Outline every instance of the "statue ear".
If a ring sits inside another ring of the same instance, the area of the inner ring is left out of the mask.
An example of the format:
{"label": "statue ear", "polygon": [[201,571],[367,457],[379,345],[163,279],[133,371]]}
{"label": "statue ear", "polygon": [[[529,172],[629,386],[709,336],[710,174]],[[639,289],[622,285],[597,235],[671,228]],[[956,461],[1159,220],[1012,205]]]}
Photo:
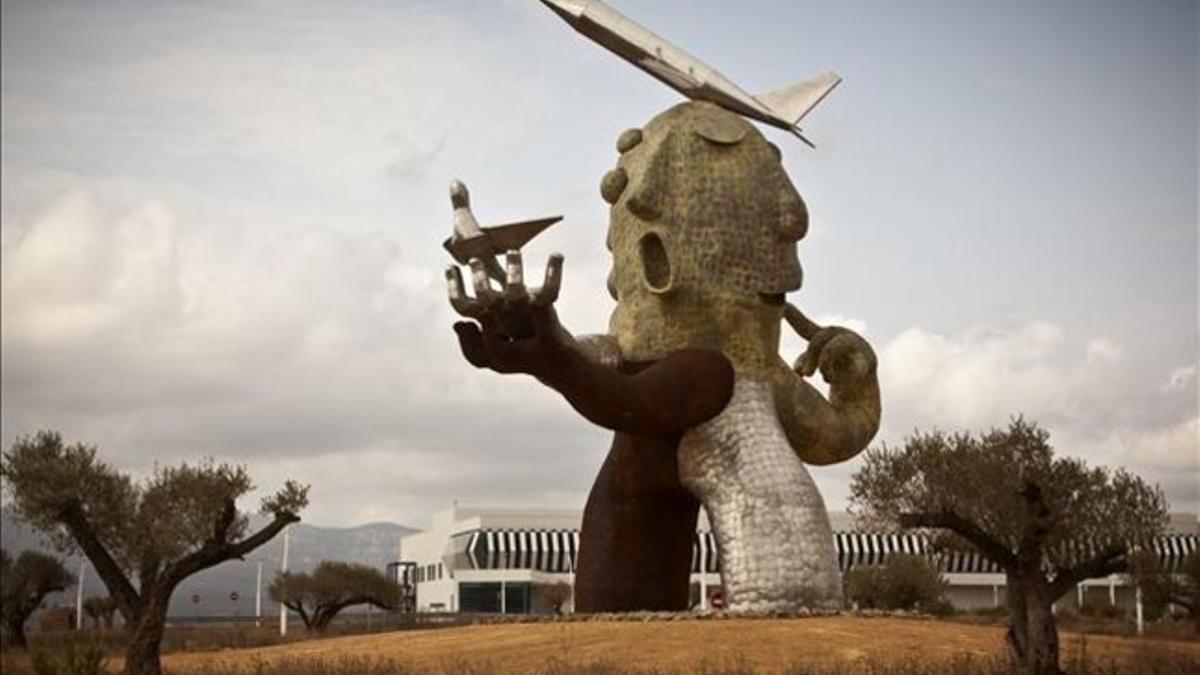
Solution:
{"label": "statue ear", "polygon": [[624,154],[641,143],[643,136],[642,130],[634,127],[623,132],[618,138],[616,146],[619,153]]}

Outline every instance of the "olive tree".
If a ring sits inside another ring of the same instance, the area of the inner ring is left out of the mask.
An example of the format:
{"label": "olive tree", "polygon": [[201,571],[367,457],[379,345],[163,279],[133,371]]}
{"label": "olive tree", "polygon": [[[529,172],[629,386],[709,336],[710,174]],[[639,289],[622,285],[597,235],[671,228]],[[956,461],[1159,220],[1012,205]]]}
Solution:
{"label": "olive tree", "polygon": [[96,628],[112,628],[114,616],[117,611],[117,606],[115,601],[110,597],[91,596],[85,600],[82,607],[83,611],[93,622]]}
{"label": "olive tree", "polygon": [[574,591],[571,584],[564,582],[556,582],[554,583],[542,585],[539,589],[544,600],[549,604],[552,611],[555,615],[562,615],[567,604],[573,599]]}
{"label": "olive tree", "polygon": [[157,468],[151,476],[139,482],[96,457],[96,448],[80,444],[65,445],[59,434],[43,430],[32,437],[20,437],[0,457],[0,474],[16,515],[44,533],[62,551],[81,550],[107,588],[131,633],[126,651],[125,672],[130,675],[160,674],[159,654],[170,598],[179,583],[193,574],[232,559],[238,559],[262,545],[299,518],[298,514],[307,504],[307,487],[288,480],[280,491],[262,500],[261,511],[271,518],[263,528],[248,534],[248,519],[235,503],[254,487],[244,467],[211,462]]}
{"label": "olive tree", "polygon": [[851,503],[858,516],[878,526],[927,530],[936,547],[974,550],[1003,569],[1006,579],[1009,628],[1006,640],[1020,671],[1039,675],[1060,672],[1058,635],[1052,604],[1085,579],[1123,572],[1128,568],[1131,550],[1161,533],[1166,523],[1166,501],[1161,491],[1122,469],[1114,472],[1071,458],[1055,458],[1047,431],[1018,417],[1005,428],[975,436],[967,434],[916,433],[900,448],[884,446],[867,452],[862,468],[852,478]]}
{"label": "olive tree", "polygon": [[1153,607],[1164,609],[1170,605],[1176,605],[1184,609],[1193,619],[1196,633],[1200,633],[1200,552],[1193,552],[1184,559],[1179,569],[1173,571],[1165,568],[1161,559],[1152,551],[1148,550],[1140,552],[1134,556],[1129,575],[1132,581],[1142,589],[1146,602]]}
{"label": "olive tree", "polygon": [[58,558],[34,551],[24,551],[13,561],[5,550],[0,549],[0,614],[5,632],[12,645],[22,647],[26,646],[24,626],[31,614],[40,607],[45,597],[50,593],[62,591],[74,584],[72,577]]}
{"label": "olive tree", "polygon": [[269,587],[270,598],[297,612],[309,631],[322,632],[342,610],[354,605],[367,604],[386,610],[395,610],[400,606],[401,588],[380,570],[361,564],[323,561],[310,573],[279,573]]}

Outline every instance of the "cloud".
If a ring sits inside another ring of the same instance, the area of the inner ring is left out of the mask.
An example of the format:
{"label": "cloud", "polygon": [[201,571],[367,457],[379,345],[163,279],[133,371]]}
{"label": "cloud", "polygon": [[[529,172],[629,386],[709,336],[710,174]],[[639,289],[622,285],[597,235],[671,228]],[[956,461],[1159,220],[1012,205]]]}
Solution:
{"label": "cloud", "polygon": [[[301,470],[315,483],[328,482],[346,491],[314,510],[318,518],[350,517],[374,500],[376,508],[434,509],[456,490],[496,495],[517,485],[516,466],[544,486],[551,500],[567,478],[546,475],[555,467],[574,466],[576,475],[590,477],[595,456],[575,451],[593,441],[591,431],[550,394],[526,379],[488,377],[468,367],[457,353],[441,281],[427,270],[415,274],[400,260],[401,242],[381,234],[352,234],[327,228],[260,223],[254,229],[213,222],[195,223],[154,199],[125,212],[113,212],[88,193],[71,193],[21,227],[3,248],[3,442],[45,426],[61,429],[68,437],[95,443],[116,463],[144,472],[153,464],[211,455],[278,469],[262,475],[276,478]],[[404,476],[394,487],[407,496],[398,500],[378,482],[381,476]],[[525,428],[498,442],[487,431],[510,428],[513,420]],[[416,470],[423,466],[458,477],[456,486]],[[485,476],[513,478],[486,487]],[[350,483],[374,476],[357,490]],[[430,499],[420,508],[414,497]]]}
{"label": "cloud", "polygon": [[1169,374],[1167,382],[1164,386],[1164,390],[1168,392],[1178,392],[1185,391],[1190,387],[1194,387],[1197,379],[1197,375],[1200,370],[1196,364],[1188,366],[1184,366],[1173,369]]}
{"label": "cloud", "polygon": [[1176,508],[1195,509],[1200,501],[1200,426],[1194,365],[1158,374],[1141,372],[1138,365],[1125,363],[1122,346],[1107,338],[1074,341],[1060,326],[1041,321],[943,334],[914,328],[900,333],[880,348],[880,374],[885,410],[883,438],[896,443],[916,428],[977,431],[1005,425],[1013,416],[1023,415],[1049,429],[1057,452],[1082,457],[1095,464],[1127,467],[1150,481],[1163,484]]}
{"label": "cloud", "polygon": [[[406,3],[243,3],[236,8],[111,3],[88,5],[4,4],[0,260],[2,316],[2,442],[46,426],[100,446],[104,455],[133,470],[208,454],[247,463],[265,490],[291,474],[315,484],[311,519],[342,524],[383,515],[414,525],[453,499],[580,505],[607,447],[608,433],[593,428],[533,379],[474,371],[457,354],[440,274],[449,216],[444,184],[459,176],[472,187],[481,220],[495,223],[561,212],[568,218],[526,253],[534,277],[551,249],[567,254],[561,317],[576,333],[602,330],[611,307],[606,297],[605,209],[594,186],[615,160],[614,137],[677,98],[587,43],[534,2]],[[933,210],[894,209],[877,215],[887,228],[861,231],[875,246],[822,250],[822,236],[811,236],[804,251],[812,282],[802,300],[846,312],[815,317],[865,333],[880,354],[885,400],[884,438],[896,441],[915,428],[985,428],[1022,412],[1050,427],[1059,449],[1103,463],[1124,463],[1167,485],[1174,501],[1194,504],[1196,372],[1186,349],[1194,345],[1194,257],[1187,296],[1134,315],[1110,294],[1112,334],[1080,330],[1077,317],[1099,311],[1047,290],[1036,274],[1006,272],[994,288],[974,281],[988,269],[961,251],[987,250],[990,265],[1038,259],[1028,251],[1051,251],[1037,218],[1005,233],[1006,246],[1035,241],[1019,258],[975,235],[964,241],[923,225],[950,218],[936,199]],[[835,222],[869,222],[876,215],[846,206],[890,204],[879,185],[888,184],[908,201],[947,175],[899,169],[876,147],[870,164],[893,174],[863,177],[861,155],[790,163],[814,206]],[[1037,303],[1014,322],[998,320],[966,330],[961,325],[1029,298]],[[833,508],[840,505],[851,463],[820,471]],[[1120,262],[1099,251],[1079,268],[1116,270]],[[1177,265],[1125,268],[1129,279],[1150,278]],[[1122,244],[1123,259],[1159,260],[1152,252]],[[804,345],[786,330],[783,353],[790,362]],[[942,294],[932,303],[896,302],[931,288]],[[1054,260],[1065,289],[1084,278]],[[825,122],[881,129],[851,115]],[[921,177],[911,191],[894,186],[902,175]],[[1041,312],[1055,322],[1022,320]]]}
{"label": "cloud", "polygon": [[[162,200],[150,199],[128,209],[116,209],[101,196],[75,190],[27,222],[16,223],[2,251],[3,440],[47,426],[99,446],[107,458],[141,473],[154,464],[211,455],[249,464],[259,485],[268,491],[289,476],[314,484],[314,521],[348,523],[381,517],[414,523],[453,499],[569,505],[580,504],[606,448],[608,434],[583,422],[554,394],[530,379],[474,371],[457,354],[440,278],[406,263],[403,242],[386,235],[280,223],[198,222]],[[1195,365],[1147,375],[1123,361],[1121,345],[1102,337],[1079,341],[1053,323],[1038,321],[953,332],[908,329],[877,344],[886,413],[881,438],[895,443],[914,429],[986,429],[1022,413],[1050,428],[1059,451],[1107,465],[1123,465],[1164,486],[1177,506],[1194,505],[1198,469]],[[818,472],[832,507],[839,508],[853,463]],[[564,305],[587,306],[584,283],[563,297]],[[862,321],[822,315],[822,322],[866,328]]]}

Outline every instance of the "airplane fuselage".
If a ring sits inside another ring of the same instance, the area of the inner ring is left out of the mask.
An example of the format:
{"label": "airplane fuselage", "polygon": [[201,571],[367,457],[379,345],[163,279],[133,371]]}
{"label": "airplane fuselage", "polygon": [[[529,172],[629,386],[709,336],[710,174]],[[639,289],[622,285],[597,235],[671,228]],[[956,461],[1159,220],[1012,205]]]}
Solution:
{"label": "airplane fuselage", "polygon": [[743,90],[718,71],[598,0],[567,1],[563,0],[541,0],[580,33],[691,99],[708,101],[742,115],[785,130],[793,130],[794,124],[778,117],[752,95]]}

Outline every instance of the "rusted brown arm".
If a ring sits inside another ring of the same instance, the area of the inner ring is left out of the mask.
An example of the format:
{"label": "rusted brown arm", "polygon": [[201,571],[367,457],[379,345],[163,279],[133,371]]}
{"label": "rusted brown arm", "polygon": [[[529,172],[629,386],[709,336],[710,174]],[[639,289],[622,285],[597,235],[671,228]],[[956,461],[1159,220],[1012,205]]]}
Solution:
{"label": "rusted brown arm", "polygon": [[561,393],[576,410],[595,424],[617,431],[658,436],[679,433],[716,415],[727,403],[733,390],[733,368],[727,359],[717,350],[681,350],[658,362],[642,364],[607,363],[590,355],[561,325],[553,308],[561,281],[562,257],[553,255],[547,267],[545,285],[531,292],[524,287],[523,264],[518,251],[507,255],[507,284],[499,291],[491,288],[482,264],[472,259],[475,298],[468,297],[458,268],[449,268],[447,276],[451,304],[459,313],[476,321],[461,321],[454,325],[464,357],[473,365],[503,373],[528,373]]}

